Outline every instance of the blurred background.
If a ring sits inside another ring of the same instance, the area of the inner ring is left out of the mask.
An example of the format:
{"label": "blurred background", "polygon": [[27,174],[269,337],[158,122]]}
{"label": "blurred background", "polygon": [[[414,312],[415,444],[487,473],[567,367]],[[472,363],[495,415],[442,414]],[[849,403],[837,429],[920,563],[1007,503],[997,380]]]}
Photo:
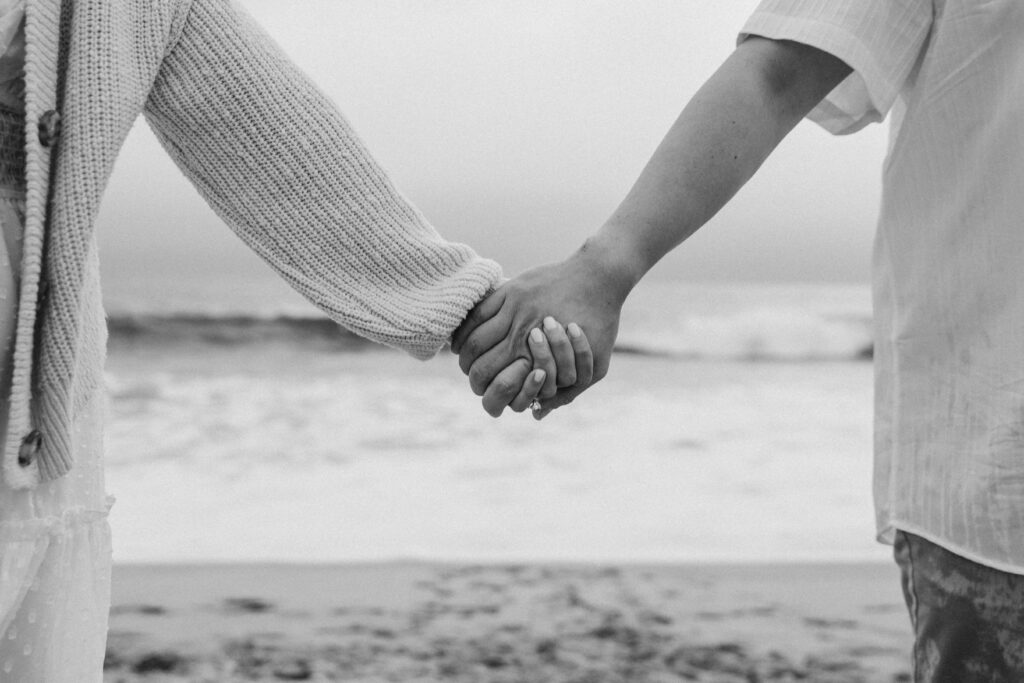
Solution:
{"label": "blurred background", "polygon": [[[119,160],[99,220],[105,296],[110,318],[108,488],[118,499],[112,514],[117,562],[287,561],[312,562],[392,559],[650,561],[888,560],[889,552],[876,544],[870,495],[871,398],[869,264],[886,139],[881,125],[839,139],[803,122],[727,209],[654,269],[628,303],[610,376],[571,407],[538,424],[525,415],[488,418],[448,352],[424,364],[342,333],[288,288],[220,222],[176,169],[140,120]],[[536,264],[562,259],[594,231],[617,205],[682,107],[731,50],[754,1],[574,0],[485,3],[448,0],[242,0],[243,4],[341,109],[402,190],[446,236],[501,262],[509,276]]]}

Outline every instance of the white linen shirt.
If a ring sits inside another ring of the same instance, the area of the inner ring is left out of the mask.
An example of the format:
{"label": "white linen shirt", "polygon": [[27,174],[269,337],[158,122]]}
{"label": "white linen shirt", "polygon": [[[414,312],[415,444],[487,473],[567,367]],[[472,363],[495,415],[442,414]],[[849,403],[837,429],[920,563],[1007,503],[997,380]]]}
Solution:
{"label": "white linen shirt", "polygon": [[835,134],[851,133],[892,113],[889,149],[883,171],[883,197],[874,251],[875,371],[876,377],[874,493],[879,540],[891,543],[896,528],[920,535],[970,559],[1006,571],[1024,574],[1024,161],[1024,4],[1020,0],[764,0],[743,28],[739,40],[751,35],[796,41],[828,51],[855,70],[809,116]]}

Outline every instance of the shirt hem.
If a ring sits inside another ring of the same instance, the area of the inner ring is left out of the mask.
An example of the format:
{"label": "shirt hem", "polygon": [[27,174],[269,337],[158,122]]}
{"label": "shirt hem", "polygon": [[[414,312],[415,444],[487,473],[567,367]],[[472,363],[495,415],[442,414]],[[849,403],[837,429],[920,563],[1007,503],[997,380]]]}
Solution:
{"label": "shirt hem", "polygon": [[892,521],[878,532],[877,539],[882,544],[893,545],[896,532],[901,531],[919,536],[949,551],[977,564],[1015,575],[1024,576],[1024,565],[983,557],[976,552],[934,533],[909,523],[898,521]]}

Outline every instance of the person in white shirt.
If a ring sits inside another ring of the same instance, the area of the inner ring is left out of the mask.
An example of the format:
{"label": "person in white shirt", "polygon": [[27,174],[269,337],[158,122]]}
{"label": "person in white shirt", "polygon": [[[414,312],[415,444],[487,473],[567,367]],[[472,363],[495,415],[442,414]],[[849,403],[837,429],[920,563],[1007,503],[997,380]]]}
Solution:
{"label": "person in white shirt", "polygon": [[[605,375],[623,301],[643,273],[713,216],[751,176],[779,142],[805,115],[834,134],[845,134],[890,117],[891,140],[883,172],[883,196],[875,247],[873,272],[876,385],[874,490],[879,541],[894,544],[915,635],[915,680],[1024,680],[1024,229],[1024,4],[1017,0],[764,0],[743,28],[737,48],[688,104],[623,202],[601,229],[565,262],[529,271],[478,306],[456,336],[454,349],[478,394],[510,357],[523,354],[523,331],[535,327],[542,314],[579,322],[595,350],[595,382]],[[539,417],[575,398],[585,387],[577,386],[545,402]]]}

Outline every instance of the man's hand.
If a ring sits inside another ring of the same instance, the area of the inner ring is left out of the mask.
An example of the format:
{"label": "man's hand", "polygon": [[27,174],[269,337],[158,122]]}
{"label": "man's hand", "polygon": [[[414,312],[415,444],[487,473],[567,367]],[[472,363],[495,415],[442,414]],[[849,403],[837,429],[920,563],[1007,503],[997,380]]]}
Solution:
{"label": "man's hand", "polygon": [[[544,319],[544,331],[534,327],[529,336],[529,344],[533,359],[533,370],[528,359],[519,358],[499,373],[489,384],[482,398],[483,408],[494,417],[499,417],[507,406],[517,413],[532,408],[535,419],[540,419],[550,410],[538,410],[539,401],[535,403],[553,373],[557,374],[560,385],[572,388],[590,386],[593,376],[593,354],[586,336],[577,324],[572,323],[565,329],[550,316]],[[553,389],[550,396],[556,396]]]}
{"label": "man's hand", "polygon": [[541,418],[552,410],[568,403],[607,374],[612,349],[617,333],[621,308],[629,288],[622,285],[600,256],[585,247],[564,262],[537,268],[526,272],[504,285],[474,309],[453,336],[452,350],[460,355],[460,367],[469,377],[472,391],[484,397],[495,378],[518,359],[536,358],[534,351],[539,340],[531,340],[530,332],[536,328],[557,335],[560,331],[544,324],[545,318],[575,321],[583,334],[579,337],[569,334],[571,345],[575,352],[580,337],[589,342],[593,357],[592,377],[558,378],[562,388],[556,390],[546,382],[540,394],[544,399],[543,408],[535,417]]}

